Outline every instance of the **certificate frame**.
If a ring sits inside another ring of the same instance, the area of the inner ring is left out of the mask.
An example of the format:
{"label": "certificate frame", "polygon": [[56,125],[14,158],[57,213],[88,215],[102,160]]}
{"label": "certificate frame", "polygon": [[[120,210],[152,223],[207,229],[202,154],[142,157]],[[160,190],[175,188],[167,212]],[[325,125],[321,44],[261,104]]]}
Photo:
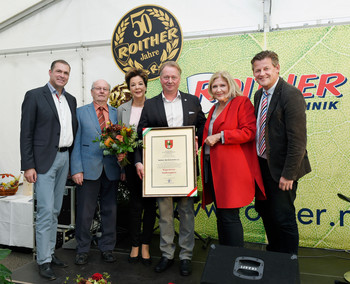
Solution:
{"label": "certificate frame", "polygon": [[188,197],[197,196],[196,154],[195,147],[195,126],[185,126],[183,127],[165,127],[145,128],[143,131],[143,143],[144,147],[143,152],[144,171],[143,186],[143,197]]}

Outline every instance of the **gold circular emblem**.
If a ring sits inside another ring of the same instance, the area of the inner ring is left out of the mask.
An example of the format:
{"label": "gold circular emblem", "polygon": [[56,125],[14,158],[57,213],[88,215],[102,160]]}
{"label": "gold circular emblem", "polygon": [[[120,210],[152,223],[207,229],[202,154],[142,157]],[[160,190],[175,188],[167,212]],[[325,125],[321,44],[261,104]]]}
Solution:
{"label": "gold circular emblem", "polygon": [[155,79],[159,77],[159,68],[162,63],[170,60],[177,61],[182,50],[183,42],[182,30],[176,18],[168,11],[160,6],[150,5],[145,5],[136,8],[128,12],[118,23],[113,33],[111,45],[114,59],[119,68],[125,73],[132,67],[141,68],[147,71],[150,80]]}

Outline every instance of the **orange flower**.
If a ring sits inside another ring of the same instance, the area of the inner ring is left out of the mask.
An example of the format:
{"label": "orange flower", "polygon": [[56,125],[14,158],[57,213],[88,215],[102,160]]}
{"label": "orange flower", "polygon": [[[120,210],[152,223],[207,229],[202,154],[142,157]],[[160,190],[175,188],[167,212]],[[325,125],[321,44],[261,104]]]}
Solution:
{"label": "orange flower", "polygon": [[122,135],[117,135],[116,138],[118,140],[121,142],[125,141],[124,140]]}
{"label": "orange flower", "polygon": [[132,131],[132,127],[131,129],[130,127],[126,129],[126,132],[128,136],[130,136]]}
{"label": "orange flower", "polygon": [[116,142],[110,137],[108,137],[104,142],[105,146],[110,147],[111,147],[111,143],[112,143]]}

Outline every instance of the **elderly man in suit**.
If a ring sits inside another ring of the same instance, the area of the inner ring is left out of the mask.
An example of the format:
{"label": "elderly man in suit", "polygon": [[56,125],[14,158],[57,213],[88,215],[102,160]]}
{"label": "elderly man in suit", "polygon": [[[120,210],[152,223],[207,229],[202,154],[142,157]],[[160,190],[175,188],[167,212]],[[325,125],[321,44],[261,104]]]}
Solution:
{"label": "elderly man in suit", "polygon": [[[206,119],[202,111],[198,98],[192,95],[184,93],[178,90],[180,84],[181,70],[178,64],[173,61],[168,61],[163,64],[160,69],[160,82],[163,90],[161,94],[151,99],[145,101],[138,128],[139,137],[142,137],[142,129],[146,127],[174,127],[195,125],[196,131],[200,145],[204,126]],[[181,248],[179,256],[180,260],[180,273],[184,276],[190,275],[192,270],[191,265],[192,253],[194,246],[194,205],[193,198],[182,197],[177,199],[177,206],[180,218],[179,239],[179,244]],[[175,247],[174,240],[174,209],[172,197],[161,197],[157,199],[160,216],[159,222],[160,232],[160,249],[162,253],[162,257],[155,268],[155,272],[162,272],[172,265],[174,260]],[[138,174],[142,178],[144,173],[142,164],[140,163],[141,157],[135,153],[135,161]]]}
{"label": "elderly man in suit", "polygon": [[69,167],[69,151],[77,129],[76,108],[76,99],[63,89],[68,81],[71,68],[65,60],[55,60],[51,65],[49,72],[50,81],[44,86],[27,92],[22,105],[22,111],[20,141],[21,159],[21,168],[24,172],[24,176],[28,182],[35,183],[34,188],[37,202],[36,231],[37,262],[39,267],[39,273],[42,277],[53,280],[57,277],[51,267],[51,264],[61,267],[68,266],[56,257],[54,253],[56,241],[58,218],[61,208]]}
{"label": "elderly man in suit", "polygon": [[116,221],[117,199],[117,184],[120,177],[120,169],[117,158],[111,155],[107,156],[103,156],[103,150],[99,147],[99,143],[93,142],[101,133],[107,122],[117,123],[117,110],[113,107],[107,105],[110,89],[110,85],[104,80],[97,80],[92,84],[91,93],[93,99],[93,103],[77,108],[77,116],[79,125],[71,158],[71,173],[73,181],[78,184],[77,191],[76,239],[77,243],[75,264],[82,265],[88,263],[88,255],[92,238],[90,230],[98,199],[100,203],[100,207],[102,234],[98,241],[98,245],[103,260],[109,263],[114,262],[116,259],[112,252],[115,246],[116,240]]}
{"label": "elderly man in suit", "polygon": [[306,122],[306,105],[304,97],[298,89],[284,81],[279,75],[280,67],[277,53],[271,51],[262,51],[254,56],[251,61],[253,73],[256,80],[262,87],[255,93],[254,102],[257,119],[257,134],[256,139],[257,149],[267,200],[256,200],[255,206],[263,221],[268,240],[267,250],[272,251],[288,253],[297,255],[298,251],[299,235],[296,220],[294,203],[297,189],[298,179],[311,171],[306,148],[307,139]]}

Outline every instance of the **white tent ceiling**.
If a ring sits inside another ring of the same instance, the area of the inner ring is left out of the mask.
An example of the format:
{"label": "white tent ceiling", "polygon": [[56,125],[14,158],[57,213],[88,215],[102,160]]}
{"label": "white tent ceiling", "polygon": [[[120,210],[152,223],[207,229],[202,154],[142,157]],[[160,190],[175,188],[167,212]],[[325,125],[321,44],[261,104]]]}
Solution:
{"label": "white tent ceiling", "polygon": [[[112,83],[122,82],[123,74],[114,64],[110,48],[110,42],[114,28],[125,13],[140,5],[150,4],[150,1],[134,0],[123,1],[109,0],[45,0],[41,1],[29,0],[0,0],[0,74],[2,90],[1,95],[1,117],[0,130],[2,134],[1,147],[0,172],[18,173],[20,168],[19,139],[20,109],[24,94],[27,90],[43,85],[47,82],[49,65],[52,61],[58,58],[66,59],[72,65],[72,73],[67,87],[68,91],[75,95],[80,106],[90,101],[89,87],[94,79],[103,78]],[[164,7],[173,13],[181,25],[185,39],[226,35],[237,33],[256,32],[307,26],[344,23],[350,23],[350,0],[344,0],[293,0],[221,0],[217,1],[203,0],[153,0],[152,4]]]}

